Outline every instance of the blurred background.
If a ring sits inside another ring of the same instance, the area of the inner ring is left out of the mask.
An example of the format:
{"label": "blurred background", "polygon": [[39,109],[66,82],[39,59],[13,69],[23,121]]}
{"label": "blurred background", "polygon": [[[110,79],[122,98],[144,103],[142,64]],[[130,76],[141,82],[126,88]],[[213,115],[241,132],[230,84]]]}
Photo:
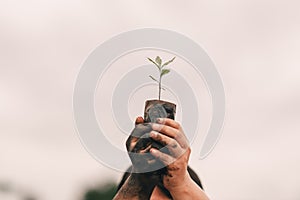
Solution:
{"label": "blurred background", "polygon": [[286,200],[300,200],[300,194],[300,102],[300,24],[299,1],[294,0],[210,1],[192,0],[188,1],[154,0],[115,0],[109,1],[81,0],[32,0],[28,1],[8,0],[0,0],[0,200],[50,200],[54,199],[77,200],[112,199],[116,185],[120,181],[122,173],[106,167],[94,160],[82,146],[76,132],[72,110],[72,94],[74,84],[82,63],[95,47],[118,33],[138,28],[149,27],[168,29],[184,34],[202,46],[213,60],[223,80],[226,96],[226,119],[222,136],[214,150],[205,160],[199,160],[194,155],[191,160],[192,167],[200,176],[206,190],[213,199],[232,200],[258,200],[263,199]]}

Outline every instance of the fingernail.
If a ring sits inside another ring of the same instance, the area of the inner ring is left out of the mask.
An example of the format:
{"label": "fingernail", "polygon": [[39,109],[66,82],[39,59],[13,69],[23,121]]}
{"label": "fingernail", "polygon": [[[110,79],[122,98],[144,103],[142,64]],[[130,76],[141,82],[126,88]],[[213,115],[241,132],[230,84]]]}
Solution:
{"label": "fingernail", "polygon": [[151,153],[156,154],[157,152],[157,150],[153,148],[151,148],[150,151]]}
{"label": "fingernail", "polygon": [[150,134],[151,137],[156,137],[157,136],[157,132],[153,131],[151,131]]}
{"label": "fingernail", "polygon": [[156,121],[156,122],[161,123],[162,121],[162,119],[161,118],[157,118]]}
{"label": "fingernail", "polygon": [[153,125],[152,123],[152,128],[155,129],[159,129],[160,126],[159,125],[154,123]]}

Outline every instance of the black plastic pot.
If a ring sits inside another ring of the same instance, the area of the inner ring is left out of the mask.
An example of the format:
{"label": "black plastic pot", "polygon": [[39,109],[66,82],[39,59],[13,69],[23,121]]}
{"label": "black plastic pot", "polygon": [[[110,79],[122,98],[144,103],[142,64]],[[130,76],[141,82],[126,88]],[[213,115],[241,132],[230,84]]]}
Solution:
{"label": "black plastic pot", "polygon": [[144,115],[144,121],[145,123],[156,122],[156,119],[159,118],[166,118],[175,119],[176,109],[176,105],[173,103],[165,101],[159,100],[147,100],[145,104]]}

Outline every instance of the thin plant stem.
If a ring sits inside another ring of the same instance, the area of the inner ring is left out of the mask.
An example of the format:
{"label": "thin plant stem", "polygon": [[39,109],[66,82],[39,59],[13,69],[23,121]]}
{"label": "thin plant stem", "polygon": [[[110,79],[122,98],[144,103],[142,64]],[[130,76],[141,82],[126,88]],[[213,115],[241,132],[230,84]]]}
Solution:
{"label": "thin plant stem", "polygon": [[161,98],[161,80],[162,76],[160,74],[159,83],[159,101]]}

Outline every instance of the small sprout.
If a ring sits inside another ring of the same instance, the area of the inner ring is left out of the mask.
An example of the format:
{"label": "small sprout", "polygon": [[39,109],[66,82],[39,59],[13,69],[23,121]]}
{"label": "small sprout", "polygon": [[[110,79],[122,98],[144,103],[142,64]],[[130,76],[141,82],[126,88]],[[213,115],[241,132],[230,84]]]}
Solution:
{"label": "small sprout", "polygon": [[173,62],[176,57],[174,57],[170,60],[162,64],[162,60],[158,55],[155,59],[155,61],[150,58],[146,58],[151,62],[158,68],[159,72],[159,76],[158,80],[152,76],[150,74],[149,76],[152,80],[158,83],[159,89],[159,93],[158,98],[160,101],[161,97],[161,91],[162,89],[165,90],[165,88],[163,88],[161,84],[162,80],[162,77],[170,72],[170,69],[165,69],[163,68]]}

